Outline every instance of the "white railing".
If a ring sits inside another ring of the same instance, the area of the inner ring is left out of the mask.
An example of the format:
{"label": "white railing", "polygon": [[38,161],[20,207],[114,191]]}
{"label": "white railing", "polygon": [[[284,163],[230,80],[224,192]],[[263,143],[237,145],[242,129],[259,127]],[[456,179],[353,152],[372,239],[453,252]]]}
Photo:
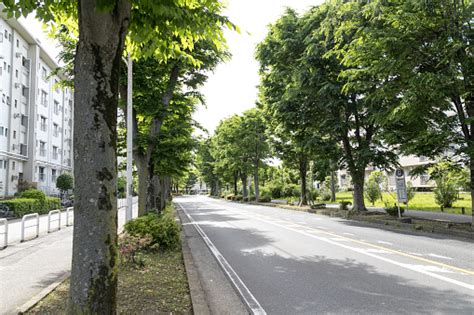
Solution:
{"label": "white railing", "polygon": [[4,227],[3,232],[0,232],[0,234],[3,234],[3,244],[4,245],[0,246],[0,249],[3,249],[7,247],[8,245],[8,223],[7,219],[4,218],[0,219],[0,225],[2,222]]}
{"label": "white railing", "polygon": [[[73,225],[74,218],[73,207],[68,207],[66,210],[66,226],[70,226]],[[70,222],[70,217],[72,218],[72,222]]]}
{"label": "white railing", "polygon": [[[61,228],[61,211],[59,210],[50,210],[48,214],[48,233],[51,233],[51,222],[53,222],[57,221],[58,223],[57,229],[55,230],[60,230]],[[52,219],[53,215],[54,215],[57,214],[57,218],[56,219]]]}
{"label": "white railing", "polygon": [[[39,215],[38,213],[34,213],[32,214],[28,214],[23,216],[21,224],[21,242],[25,241],[25,229],[27,228],[36,227],[36,234],[35,238],[39,236]],[[36,218],[36,224],[25,226],[25,222],[30,218]]]}

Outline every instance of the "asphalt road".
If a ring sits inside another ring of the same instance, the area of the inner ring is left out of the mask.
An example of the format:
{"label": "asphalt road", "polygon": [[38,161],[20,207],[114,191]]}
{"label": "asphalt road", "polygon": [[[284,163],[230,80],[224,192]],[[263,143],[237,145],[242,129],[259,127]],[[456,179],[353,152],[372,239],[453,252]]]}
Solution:
{"label": "asphalt road", "polygon": [[[62,213],[61,230],[47,234],[47,216],[41,216],[40,221],[40,234],[38,238],[20,243],[21,221],[16,220],[9,223],[9,245],[6,249],[0,250],[0,314],[16,314],[18,308],[51,284],[70,271],[71,265],[73,227],[65,227],[65,213]],[[118,214],[119,232],[121,231],[125,220],[125,200],[119,200],[119,210]],[[34,237],[34,228],[28,228],[26,235]],[[133,216],[136,217],[138,209],[135,203]],[[135,197],[134,203],[138,202]]]}
{"label": "asphalt road", "polygon": [[276,208],[235,203],[198,196],[175,198],[175,200],[198,230],[244,299],[255,313],[282,314],[474,314],[474,246],[471,242],[432,236],[421,236],[383,230],[347,220]]}

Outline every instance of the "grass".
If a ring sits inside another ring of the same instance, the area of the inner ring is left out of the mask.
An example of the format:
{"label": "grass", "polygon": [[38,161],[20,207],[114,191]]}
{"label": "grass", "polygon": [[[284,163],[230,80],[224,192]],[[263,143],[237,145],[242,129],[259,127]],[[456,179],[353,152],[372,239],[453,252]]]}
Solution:
{"label": "grass", "polygon": [[[160,250],[150,250],[138,252],[139,260],[143,262],[144,267],[125,261],[119,263],[118,279],[117,314],[192,314],[192,307],[186,272],[180,244],[176,249],[164,251]],[[26,314],[66,314],[69,286],[68,278]],[[172,206],[167,211],[173,211]]]}
{"label": "grass", "polygon": [[[439,205],[436,204],[434,194],[433,192],[416,192],[414,197],[409,203],[409,209],[415,210],[439,212],[441,211]],[[455,201],[452,208],[445,208],[443,212],[450,213],[461,214],[461,208],[464,207],[465,209],[465,214],[470,215],[472,214],[471,202],[471,198],[470,193],[460,193],[460,200]],[[343,201],[352,201],[352,192],[338,192],[336,195],[336,203]],[[391,203],[395,203],[396,199],[395,194],[383,192],[383,200]],[[366,206],[384,207],[384,202],[381,200],[377,200],[373,206],[366,198],[365,200]]]}

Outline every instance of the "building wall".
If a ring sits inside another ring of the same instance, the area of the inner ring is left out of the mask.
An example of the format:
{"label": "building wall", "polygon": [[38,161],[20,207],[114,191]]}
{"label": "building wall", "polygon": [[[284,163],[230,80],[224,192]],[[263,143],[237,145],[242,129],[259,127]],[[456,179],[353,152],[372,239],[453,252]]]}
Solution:
{"label": "building wall", "polygon": [[58,67],[57,63],[42,49],[40,45],[20,23],[14,19],[7,19],[4,14],[0,12],[0,66],[1,70],[0,77],[0,197],[14,194],[17,190],[18,181],[22,179],[37,183],[38,188],[51,195],[59,193],[54,185],[56,177],[65,172],[72,172],[72,127],[73,113],[72,92],[68,89],[62,89],[58,85],[60,78],[55,75],[51,75],[51,71]]}

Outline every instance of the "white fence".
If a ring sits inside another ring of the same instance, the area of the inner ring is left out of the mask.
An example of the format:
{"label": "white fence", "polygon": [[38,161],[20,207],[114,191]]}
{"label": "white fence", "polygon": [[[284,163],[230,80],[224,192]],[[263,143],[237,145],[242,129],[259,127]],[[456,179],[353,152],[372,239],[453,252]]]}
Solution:
{"label": "white fence", "polygon": [[0,224],[3,224],[3,232],[0,232],[1,235],[3,235],[3,244],[1,244],[0,249],[3,249],[7,247],[8,245],[8,223],[7,219],[3,218],[4,219],[0,219]]}
{"label": "white fence", "polygon": [[[29,228],[36,227],[36,231],[35,238],[39,236],[39,214],[37,213],[31,213],[33,214],[28,214],[23,216],[21,223],[21,242],[25,241],[25,229]],[[25,222],[26,224],[30,218],[34,218],[36,222],[35,224],[25,226]]]}
{"label": "white fence", "polygon": [[[60,230],[61,228],[61,211],[59,210],[53,210],[48,213],[48,233],[51,233],[51,223],[54,222],[58,222],[56,230]],[[54,215],[57,215],[57,218],[54,218]]]}

